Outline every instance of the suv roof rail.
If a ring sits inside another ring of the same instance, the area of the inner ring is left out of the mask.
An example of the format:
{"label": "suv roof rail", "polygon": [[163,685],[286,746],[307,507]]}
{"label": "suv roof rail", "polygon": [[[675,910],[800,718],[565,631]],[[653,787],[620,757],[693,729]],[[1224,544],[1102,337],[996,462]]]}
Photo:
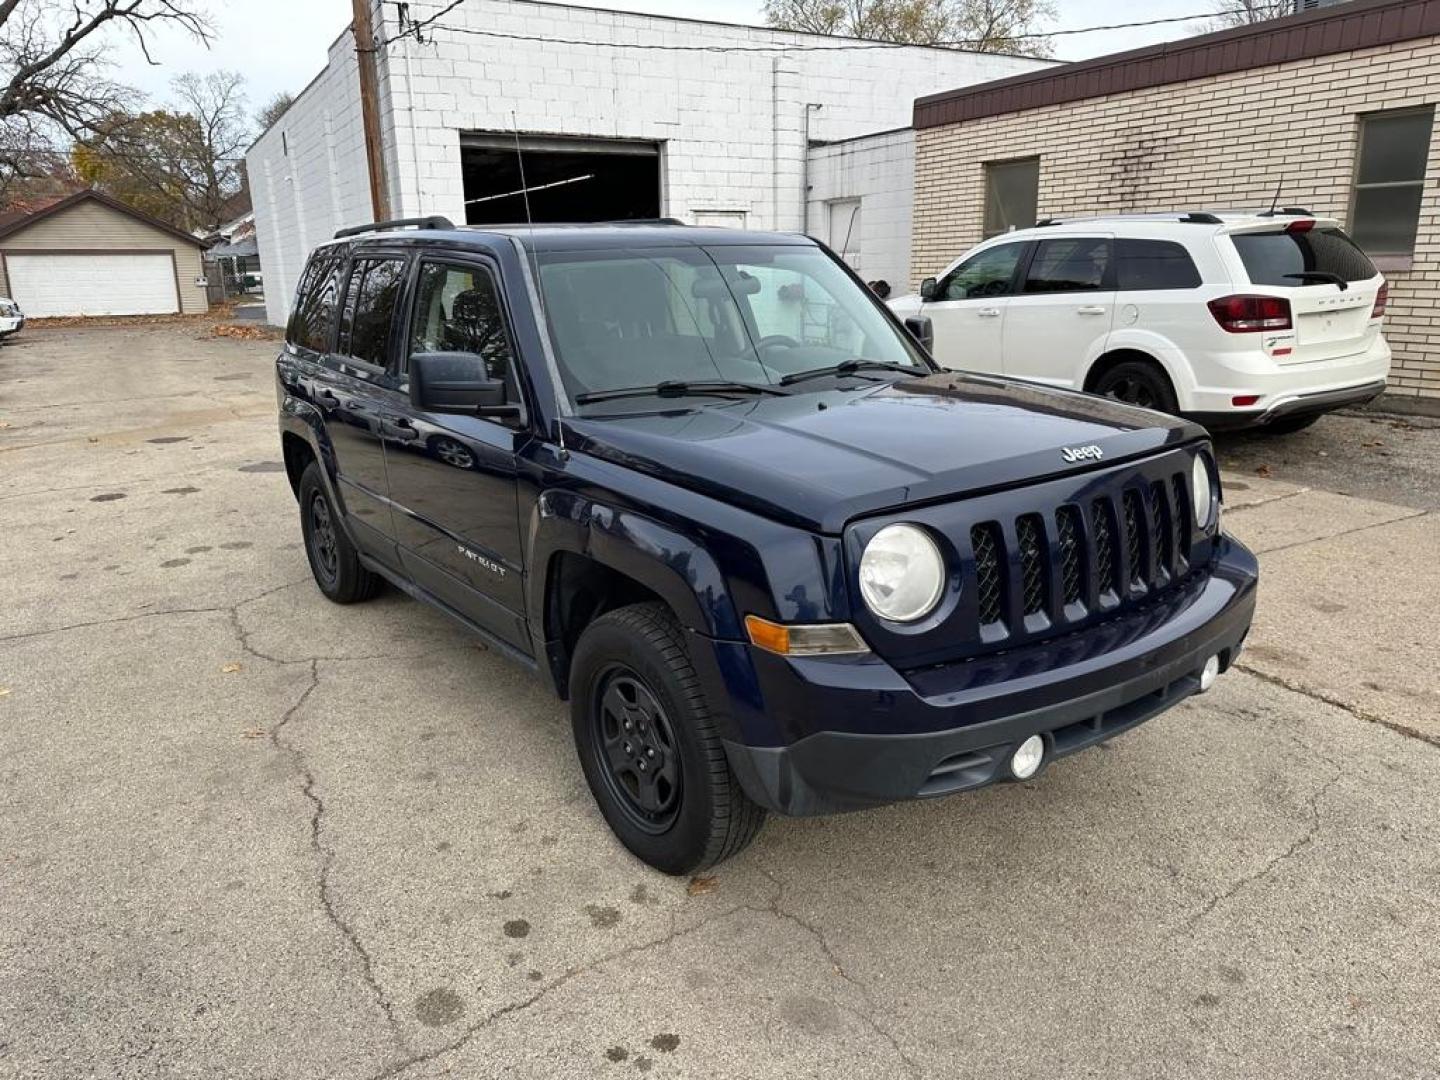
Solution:
{"label": "suv roof rail", "polygon": [[1194,211],[1186,213],[1179,220],[1186,223],[1213,224],[1222,224],[1222,220],[1219,217],[1212,213],[1200,211]]}
{"label": "suv roof rail", "polygon": [[685,226],[687,223],[677,218],[671,217],[657,217],[654,218],[614,219],[602,222],[597,224],[618,225],[652,225]]}
{"label": "suv roof rail", "polygon": [[338,229],[332,238],[337,239],[372,232],[407,227],[450,230],[455,227],[449,219],[438,214],[422,217],[395,219]]}

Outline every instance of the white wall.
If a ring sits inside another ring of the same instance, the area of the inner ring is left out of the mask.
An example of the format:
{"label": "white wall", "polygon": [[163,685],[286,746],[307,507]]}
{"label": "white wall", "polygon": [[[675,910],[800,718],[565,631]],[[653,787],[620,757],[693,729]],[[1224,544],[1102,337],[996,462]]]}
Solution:
{"label": "white wall", "polygon": [[[824,106],[811,114],[811,138],[830,141],[909,124],[915,96],[1034,69],[1041,61],[916,47],[835,50],[847,40],[518,0],[467,0],[428,31],[425,45],[406,37],[380,54],[381,123],[393,215],[443,214],[458,222],[465,220],[459,137],[462,131],[497,131],[655,140],[662,144],[664,213],[689,220],[707,210],[745,211],[747,227],[799,229],[802,213],[803,128],[806,102]],[[370,220],[353,51],[347,35],[331,47],[329,68],[247,154],[256,203],[270,319],[283,319],[304,253],[337,224]],[[381,37],[396,30],[394,4],[376,5],[376,26]],[[679,51],[618,47],[639,45],[758,49],[766,51]],[[409,6],[414,19],[438,12],[442,0],[417,0]],[[290,157],[279,157],[280,129],[289,129]],[[546,38],[538,42],[491,36],[498,33]],[[804,45],[815,51],[774,52],[783,45]],[[441,30],[443,23],[482,33]],[[562,44],[562,39],[613,44]]]}
{"label": "white wall", "polygon": [[914,182],[914,131],[908,128],[810,148],[810,232],[839,251],[849,223],[850,206],[836,206],[836,201],[859,199],[860,211],[856,218],[857,236],[851,238],[850,249],[858,254],[850,263],[865,280],[886,279],[896,296],[908,291]]}

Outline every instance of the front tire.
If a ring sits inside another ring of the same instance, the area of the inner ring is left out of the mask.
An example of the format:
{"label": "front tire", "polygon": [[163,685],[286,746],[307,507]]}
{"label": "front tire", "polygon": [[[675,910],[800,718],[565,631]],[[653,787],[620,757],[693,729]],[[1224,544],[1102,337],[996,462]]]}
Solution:
{"label": "front tire", "polygon": [[581,765],[599,809],[616,836],[636,857],[667,874],[688,875],[727,859],[749,845],[762,827],[766,813],[746,796],[729,765],[714,719],[688,655],[685,634],[668,608],[659,603],[645,603],[612,610],[586,628],[577,645],[570,675],[572,725]]}
{"label": "front tire", "polygon": [[378,591],[380,579],[361,564],[358,553],[349,539],[324,485],[319,464],[313,461],[304,468],[299,487],[299,502],[305,549],[317,586],[326,597],[335,603],[348,604],[367,600]]}

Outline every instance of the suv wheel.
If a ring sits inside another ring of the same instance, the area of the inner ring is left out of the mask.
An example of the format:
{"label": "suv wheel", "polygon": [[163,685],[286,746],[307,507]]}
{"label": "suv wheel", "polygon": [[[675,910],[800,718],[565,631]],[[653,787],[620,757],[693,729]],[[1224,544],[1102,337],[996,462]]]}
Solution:
{"label": "suv wheel", "polygon": [[300,514],[306,552],[315,581],[323,594],[336,603],[348,604],[369,599],[377,591],[380,579],[361,565],[358,555],[339,521],[339,515],[329,497],[323,483],[318,463],[312,461],[303,471],[299,491]]}
{"label": "suv wheel", "polygon": [[1155,363],[1142,360],[1128,360],[1115,365],[1103,373],[1094,383],[1091,392],[1130,404],[1172,414],[1176,412],[1178,407],[1172,386],[1163,370]]}
{"label": "suv wheel", "polygon": [[726,859],[748,845],[762,827],[765,812],[749,800],[731,770],[714,721],[687,653],[684,631],[664,604],[644,603],[609,611],[588,627],[577,643],[570,680],[573,731],[583,771],[603,816],[622,843],[641,860],[668,874],[689,874]]}

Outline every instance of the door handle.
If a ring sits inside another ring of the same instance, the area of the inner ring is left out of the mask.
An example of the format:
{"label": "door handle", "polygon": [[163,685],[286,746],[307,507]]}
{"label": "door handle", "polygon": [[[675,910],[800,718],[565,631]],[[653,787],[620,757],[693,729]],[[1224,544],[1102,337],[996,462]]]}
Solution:
{"label": "door handle", "polygon": [[1101,315],[1106,313],[1108,309],[1104,306],[1100,305],[1082,305],[1076,309],[1077,313],[1083,315]]}
{"label": "door handle", "polygon": [[993,308],[984,308],[976,310],[976,316],[984,318],[991,318],[1000,316],[1000,309],[991,307]]}

